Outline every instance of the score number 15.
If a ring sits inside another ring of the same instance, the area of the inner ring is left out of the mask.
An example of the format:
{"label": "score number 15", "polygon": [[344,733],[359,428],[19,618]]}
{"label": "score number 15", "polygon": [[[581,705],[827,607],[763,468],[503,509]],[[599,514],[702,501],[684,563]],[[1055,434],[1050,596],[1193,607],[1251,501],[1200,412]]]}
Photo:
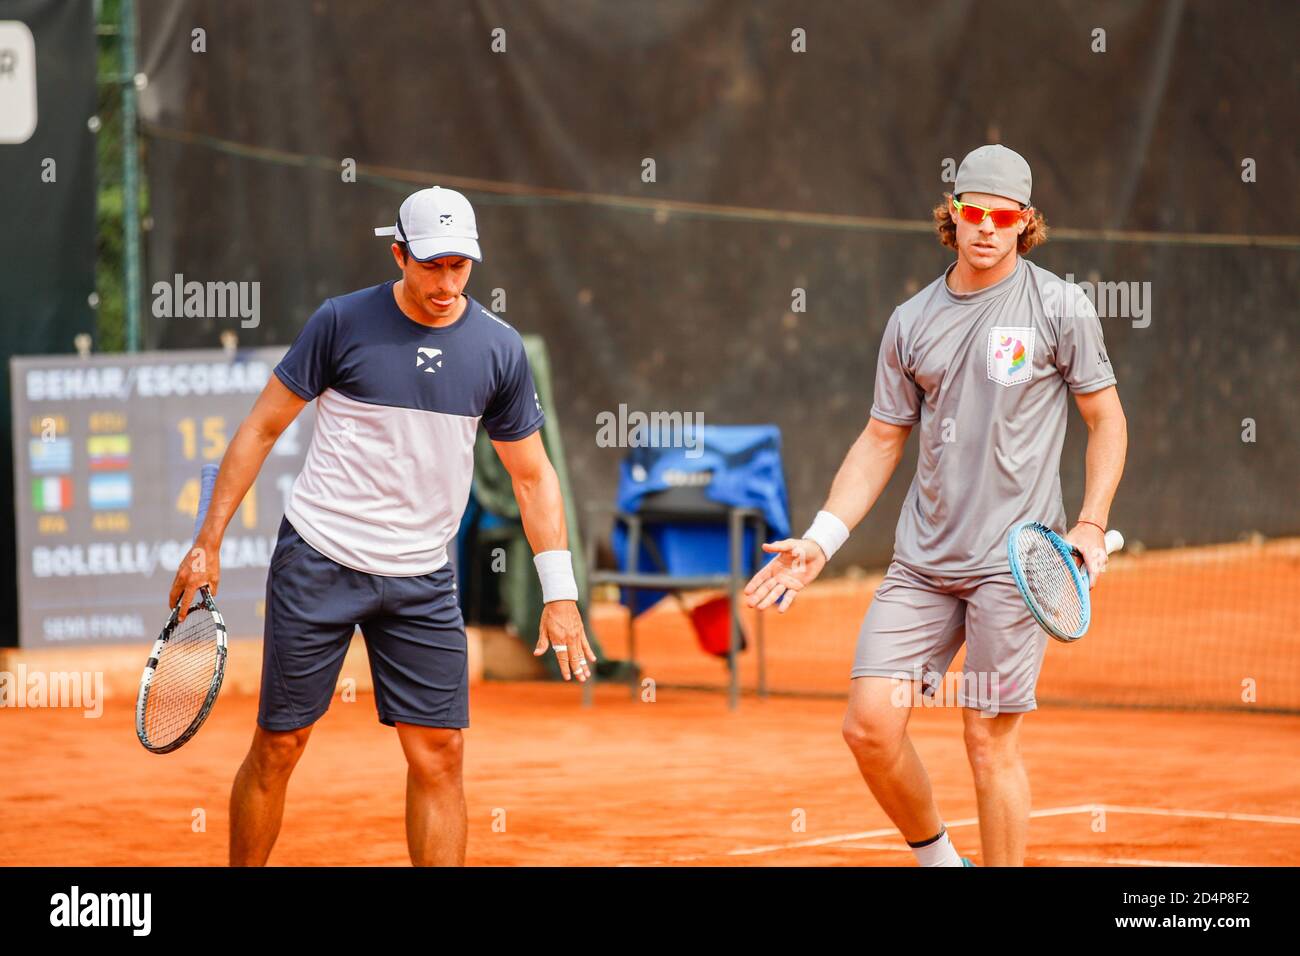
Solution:
{"label": "score number 15", "polygon": [[[225,421],[223,416],[209,416],[202,419],[201,434],[203,445],[201,451],[203,461],[219,460],[224,453],[228,444],[225,429]],[[193,461],[199,454],[199,428],[193,417],[179,419],[177,425],[182,441],[182,455],[186,461]],[[176,502],[177,511],[192,516],[197,510],[200,483],[196,477],[184,481]],[[251,530],[257,526],[257,508],[256,483],[247,493],[238,511],[243,527]]]}

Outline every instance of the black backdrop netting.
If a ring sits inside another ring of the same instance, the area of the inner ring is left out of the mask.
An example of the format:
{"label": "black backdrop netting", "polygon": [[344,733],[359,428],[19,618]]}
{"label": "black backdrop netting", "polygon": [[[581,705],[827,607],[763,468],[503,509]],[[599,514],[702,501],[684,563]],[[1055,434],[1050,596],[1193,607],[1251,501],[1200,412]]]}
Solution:
{"label": "black backdrop netting", "polygon": [[[9,358],[15,355],[72,353],[76,335],[94,329],[94,313],[88,299],[95,287],[95,139],[87,125],[96,108],[96,45],[91,5],[61,3],[56,0],[8,0],[0,6],[0,20],[23,22],[32,33],[35,50],[37,126],[26,143],[0,143],[0,502],[7,503],[0,510],[0,647],[17,642],[17,557],[15,515],[8,502],[32,495],[32,475],[26,469],[15,478],[11,448],[15,436],[21,445],[33,437],[31,421],[12,422]],[[0,83],[11,85],[17,81],[5,71],[25,72],[22,50],[0,50]]]}
{"label": "black backdrop netting", "polygon": [[[1150,326],[1102,320],[1131,425],[1130,463],[1111,521],[1153,547],[1300,532],[1295,496],[1300,430],[1294,410],[1300,239],[1293,235],[1245,246],[1230,237],[1292,234],[1300,163],[1292,114],[1300,84],[1293,60],[1295,4],[991,2],[918,9],[916,4],[666,3],[645,6],[561,0],[394,5],[377,2],[142,2],[141,7],[151,209],[150,279],[260,280],[262,325],[239,333],[248,344],[289,342],[320,299],[393,276],[386,241],[372,236],[409,190],[439,182],[464,189],[476,204],[486,257],[469,289],[490,306],[493,288],[506,291],[505,319],[548,340],[575,488],[583,499],[610,500],[622,451],[595,446],[597,412],[618,409],[701,411],[709,423],[773,421],[782,427],[795,526],[802,527],[820,504],[839,460],[867,419],[879,336],[893,307],[939,274],[951,257],[925,225],[944,188],[943,163],[988,140],[1008,143],[1032,163],[1036,203],[1059,234],[1032,258],[1060,275],[1150,284]],[[845,563],[883,564],[907,481],[900,474],[845,551]],[[224,322],[149,318],[150,347],[211,346]],[[1061,469],[1068,510],[1082,500],[1084,431],[1074,415]],[[1161,232],[1163,237],[1101,237],[1104,229]],[[791,52],[793,28],[806,30],[808,53]],[[791,312],[792,289],[807,290],[807,312]],[[342,159],[359,163],[358,183],[343,182]],[[1241,161],[1256,162],[1259,182],[1242,182]],[[644,158],[655,159],[657,182],[641,181]],[[207,52],[191,51],[192,29],[203,28]],[[1106,53],[1091,52],[1096,27],[1106,29]],[[495,28],[504,29],[505,53],[490,48]],[[1241,441],[1249,417],[1258,441]]]}

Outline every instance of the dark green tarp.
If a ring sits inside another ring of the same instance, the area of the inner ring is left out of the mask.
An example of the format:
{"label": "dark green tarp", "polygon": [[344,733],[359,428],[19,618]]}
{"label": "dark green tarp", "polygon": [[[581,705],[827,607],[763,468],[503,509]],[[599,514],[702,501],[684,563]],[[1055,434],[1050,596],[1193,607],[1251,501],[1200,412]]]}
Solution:
{"label": "dark green tarp", "polygon": [[[493,545],[505,548],[505,569],[500,580],[500,595],[510,623],[530,650],[536,645],[543,604],[540,583],[532,561],[533,551],[524,534],[510,478],[485,431],[480,428],[475,449],[475,468],[472,494],[482,508],[508,523],[494,532]],[[569,538],[579,590],[579,604],[585,613],[589,598],[579,525],[552,387],[551,369],[545,344],[539,336],[525,335],[523,339],[540,401],[547,414],[546,423],[542,433],[548,455],[557,473],[564,498]],[[559,676],[559,670],[554,654],[548,653],[543,659],[552,676]],[[459,577],[463,588],[471,581],[484,579],[461,569]],[[598,660],[604,655],[593,633],[589,629],[588,636]],[[487,560],[480,553],[474,560]]]}

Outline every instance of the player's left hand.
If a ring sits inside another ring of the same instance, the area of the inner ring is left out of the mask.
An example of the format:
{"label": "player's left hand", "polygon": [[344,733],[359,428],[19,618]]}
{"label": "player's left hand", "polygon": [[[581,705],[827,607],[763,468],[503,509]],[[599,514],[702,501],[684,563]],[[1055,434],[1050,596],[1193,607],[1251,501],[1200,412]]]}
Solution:
{"label": "player's left hand", "polygon": [[1108,560],[1104,533],[1093,524],[1081,523],[1075,525],[1065,536],[1065,540],[1079,548],[1083,555],[1089,578],[1090,588],[1095,586],[1100,575],[1105,572]]}
{"label": "player's left hand", "polygon": [[597,660],[588,640],[577,603],[573,601],[554,601],[544,604],[540,626],[539,640],[534,651],[534,656],[542,656],[550,646],[554,648],[563,678],[567,681],[574,677],[583,683],[591,677],[591,665]]}
{"label": "player's left hand", "polygon": [[827,563],[826,555],[817,543],[809,539],[787,539],[772,543],[763,543],[762,550],[776,556],[755,573],[744,589],[747,605],[761,611],[775,604],[779,613],[785,613],[803,588],[817,578]]}

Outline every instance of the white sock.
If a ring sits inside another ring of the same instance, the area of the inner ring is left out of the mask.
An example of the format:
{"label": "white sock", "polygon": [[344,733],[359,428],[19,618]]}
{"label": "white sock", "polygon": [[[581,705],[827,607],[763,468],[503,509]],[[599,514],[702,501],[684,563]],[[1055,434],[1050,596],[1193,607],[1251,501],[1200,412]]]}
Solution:
{"label": "white sock", "polygon": [[938,836],[918,844],[908,843],[921,867],[959,867],[963,865],[949,837],[945,828]]}

